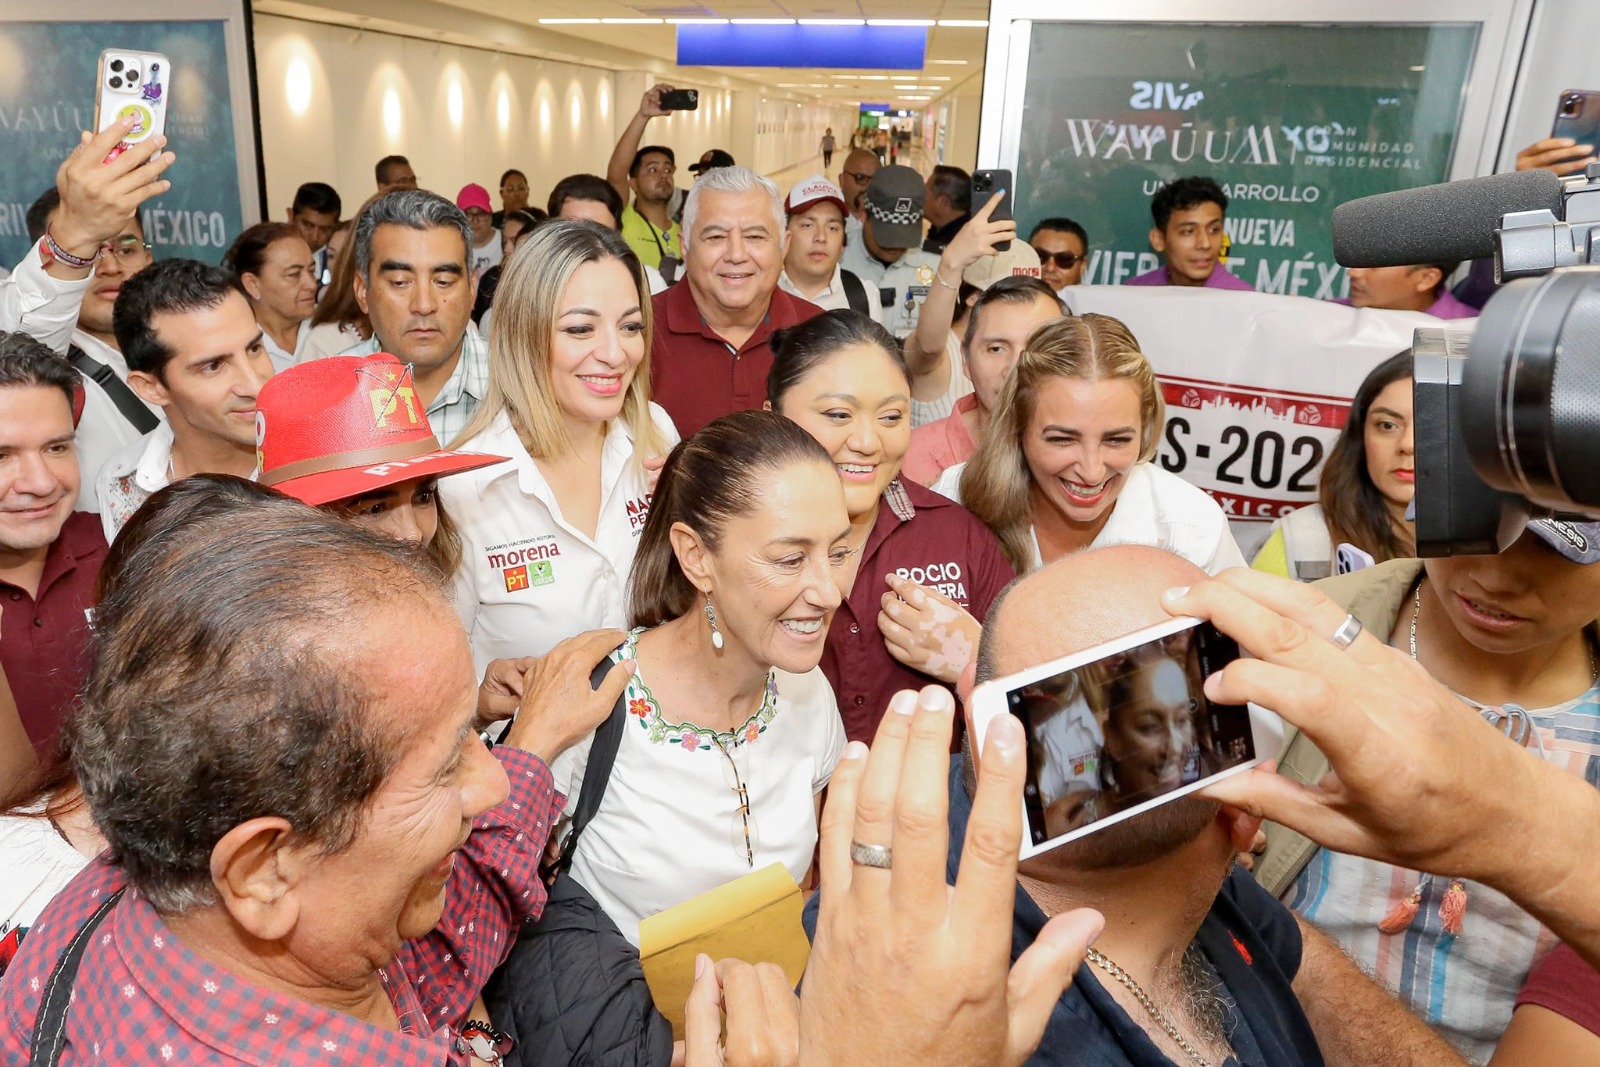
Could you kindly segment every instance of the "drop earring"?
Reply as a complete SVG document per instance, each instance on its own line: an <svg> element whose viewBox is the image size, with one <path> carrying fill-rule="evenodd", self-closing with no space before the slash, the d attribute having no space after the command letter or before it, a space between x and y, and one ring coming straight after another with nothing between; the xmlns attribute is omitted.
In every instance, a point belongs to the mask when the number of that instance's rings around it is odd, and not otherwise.
<svg viewBox="0 0 1600 1067"><path fill-rule="evenodd" d="M706 593L705 611L711 630L711 642L714 649L721 650L724 645L723 635L718 628L716 614L709 593Z"/></svg>

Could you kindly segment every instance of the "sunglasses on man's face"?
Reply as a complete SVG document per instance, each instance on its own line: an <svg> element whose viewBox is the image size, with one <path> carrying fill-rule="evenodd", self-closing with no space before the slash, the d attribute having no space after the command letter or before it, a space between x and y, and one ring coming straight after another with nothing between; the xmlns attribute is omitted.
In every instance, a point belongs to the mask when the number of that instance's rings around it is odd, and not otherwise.
<svg viewBox="0 0 1600 1067"><path fill-rule="evenodd" d="M1064 270L1070 270L1088 257L1072 252L1052 252L1041 249L1034 248L1041 261L1041 265L1048 265L1052 263L1058 268Z"/></svg>
<svg viewBox="0 0 1600 1067"><path fill-rule="evenodd" d="M873 175L860 172L853 172L843 171L840 176L850 178L856 183L864 186L870 183Z"/></svg>

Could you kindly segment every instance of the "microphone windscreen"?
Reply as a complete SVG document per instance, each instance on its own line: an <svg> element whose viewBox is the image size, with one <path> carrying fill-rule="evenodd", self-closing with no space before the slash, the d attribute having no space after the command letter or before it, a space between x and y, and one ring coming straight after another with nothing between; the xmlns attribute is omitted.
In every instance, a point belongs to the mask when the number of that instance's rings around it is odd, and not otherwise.
<svg viewBox="0 0 1600 1067"><path fill-rule="evenodd" d="M1334 209L1332 232L1335 261L1347 267L1377 267L1446 262L1488 257L1494 254L1494 232L1503 214L1547 208L1560 219L1563 205L1562 181L1550 171L1532 170L1463 180L1374 195L1343 203Z"/></svg>

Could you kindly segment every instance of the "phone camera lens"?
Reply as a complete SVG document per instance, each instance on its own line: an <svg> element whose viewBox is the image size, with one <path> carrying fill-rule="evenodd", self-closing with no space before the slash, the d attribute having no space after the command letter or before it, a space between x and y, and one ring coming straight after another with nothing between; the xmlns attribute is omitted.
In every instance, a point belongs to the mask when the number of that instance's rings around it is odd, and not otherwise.
<svg viewBox="0 0 1600 1067"><path fill-rule="evenodd" d="M140 76L140 72L136 69L130 68L127 73L126 77L129 85L133 85L136 84Z"/></svg>
<svg viewBox="0 0 1600 1067"><path fill-rule="evenodd" d="M113 89L120 89L124 83L120 77L114 76L109 79L109 86Z"/></svg>
<svg viewBox="0 0 1600 1067"><path fill-rule="evenodd" d="M152 63L150 68L152 73L160 71L160 63Z"/></svg>
<svg viewBox="0 0 1600 1067"><path fill-rule="evenodd" d="M124 66L123 61L119 59L116 59L110 62L110 68L112 71L119 72L123 70Z"/></svg>

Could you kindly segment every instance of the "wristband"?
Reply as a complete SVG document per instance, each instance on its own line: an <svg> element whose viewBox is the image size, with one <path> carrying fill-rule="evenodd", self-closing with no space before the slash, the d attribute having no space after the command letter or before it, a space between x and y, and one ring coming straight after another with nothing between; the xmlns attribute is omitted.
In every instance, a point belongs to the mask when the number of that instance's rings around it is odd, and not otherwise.
<svg viewBox="0 0 1600 1067"><path fill-rule="evenodd" d="M40 242L42 254L49 260L56 260L67 266L79 269L91 268L98 258L98 249L87 258L77 256L68 252L58 244L47 226L45 233Z"/></svg>
<svg viewBox="0 0 1600 1067"><path fill-rule="evenodd" d="M501 1064L505 1055L509 1054L516 1046L511 1038L488 1022L477 1020L470 1020L462 1025L457 1038L457 1051L470 1054L481 1061L496 1065Z"/></svg>
<svg viewBox="0 0 1600 1067"><path fill-rule="evenodd" d="M952 285L944 280L941 272L935 269L935 277L938 284L950 290L959 294L960 290L958 285Z"/></svg>

